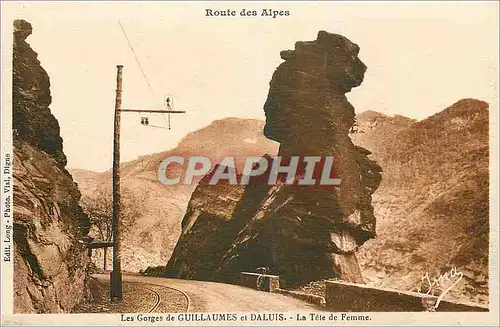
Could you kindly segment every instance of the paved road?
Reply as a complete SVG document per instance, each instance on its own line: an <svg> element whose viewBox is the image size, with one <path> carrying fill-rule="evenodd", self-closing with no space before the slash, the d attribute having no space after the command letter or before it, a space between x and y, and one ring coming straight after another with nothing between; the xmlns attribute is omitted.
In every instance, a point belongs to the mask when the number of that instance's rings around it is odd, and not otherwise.
<svg viewBox="0 0 500 327"><path fill-rule="evenodd" d="M322 311L320 307L306 302L282 295L259 291L244 287L235 285L220 283L190 280L166 278L124 275L123 280L173 288L183 292L189 297L190 303L190 312L253 312L268 311L281 312L294 311L311 312ZM109 275L94 275L100 279L109 279Z"/></svg>

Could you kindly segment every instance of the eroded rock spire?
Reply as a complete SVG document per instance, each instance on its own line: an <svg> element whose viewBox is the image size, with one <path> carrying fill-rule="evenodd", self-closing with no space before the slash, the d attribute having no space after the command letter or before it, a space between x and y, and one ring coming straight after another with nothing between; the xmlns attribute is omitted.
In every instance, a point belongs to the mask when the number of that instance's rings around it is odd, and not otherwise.
<svg viewBox="0 0 500 327"><path fill-rule="evenodd" d="M253 271L264 266L273 274L279 275L285 285L299 285L318 279L335 277L352 282L364 283L355 254L358 247L375 235L375 219L371 202L371 195L381 182L380 166L368 158L370 151L354 145L348 134L354 122L355 111L344 94L362 83L366 67L358 57L359 47L343 36L320 31L315 41L296 43L294 50L281 51L281 56L285 61L277 69L273 75L267 100L264 106L267 121L263 132L267 137L280 143L279 155L284 157L313 155L335 157L334 169L341 181L341 186L326 187L287 185L282 181L270 186L264 181L251 183L247 186L209 185L205 179L201 181L191 199L183 224L183 232L167 268L169 274L179 277L217 280L236 281L240 271ZM234 199L223 208L212 204L229 195Z"/></svg>

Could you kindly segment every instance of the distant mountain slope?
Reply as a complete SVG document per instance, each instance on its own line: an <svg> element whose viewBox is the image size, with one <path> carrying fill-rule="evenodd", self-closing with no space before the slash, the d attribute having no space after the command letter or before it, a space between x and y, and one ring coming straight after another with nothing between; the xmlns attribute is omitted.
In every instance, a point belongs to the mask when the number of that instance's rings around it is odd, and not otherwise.
<svg viewBox="0 0 500 327"><path fill-rule="evenodd" d="M197 185L177 185L167 186L160 183L157 178L157 170L162 160L169 156L182 156L187 160L191 156L205 156L211 158L213 164L219 163L221 158L225 156L232 156L237 158L237 168L241 169L242 158L247 156L260 155L266 153L273 154L277 153L277 143L269 140L263 136L262 131L265 122L259 120L235 118L227 118L213 121L210 125L188 134L180 141L176 148L163 152L141 157L136 160L121 164L121 181L122 189L127 189L140 196L142 203L140 210L142 214L123 241L124 253L122 260L122 265L125 270L136 272L151 265L164 265L170 257L181 231L181 221L192 193ZM95 188L111 188L111 172L99 173L76 169L71 171L83 194L91 194ZM167 171L167 175L178 175L183 173L179 167L174 166Z"/></svg>
<svg viewBox="0 0 500 327"><path fill-rule="evenodd" d="M376 111L369 110L361 113L356 116L356 125L354 128L355 132L350 134L353 142L368 149L374 153L379 163L384 167L387 160L386 154L388 154L387 147L396 140L396 135L403 130L411 126L417 120L406 117L400 115L388 116Z"/></svg>
<svg viewBox="0 0 500 327"><path fill-rule="evenodd" d="M395 287L401 289L416 289L420 284L420 278L427 272L434 277L454 266L463 272L465 281L457 285L450 296L481 302L487 302L488 274L489 195L489 142L488 103L472 99L465 99L428 118L418 122L402 117L391 117L369 113L358 115L359 130L351 135L354 142L371 150L384 169L382 184L375 194L378 238L367 242L360 250L360 260L363 266L365 279L374 285Z"/></svg>

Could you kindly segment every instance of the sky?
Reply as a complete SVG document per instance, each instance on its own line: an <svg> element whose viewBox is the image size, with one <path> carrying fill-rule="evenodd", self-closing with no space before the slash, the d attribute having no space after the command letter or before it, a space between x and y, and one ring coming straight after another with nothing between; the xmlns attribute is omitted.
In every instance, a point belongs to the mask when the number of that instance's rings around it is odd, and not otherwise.
<svg viewBox="0 0 500 327"><path fill-rule="evenodd" d="M255 118L265 120L263 108L272 74L281 61L280 50L293 49L296 41L314 40L319 30L342 34L361 47L359 58L368 66L364 82L346 95L357 111L374 110L390 115L398 114L421 119L440 111L462 98L476 98L489 102L491 112L498 112L498 2L320 2L316 3L280 2L223 2L219 3L179 2L53 2L2 2L2 46L11 41L12 21L18 17L32 23L33 33L27 40L50 76L52 98L51 110L59 122L69 167L100 171L108 170L112 164L113 113L116 82L116 65L123 64L123 108L162 108L165 95L170 94L174 100L174 109L188 111L183 115L172 116L172 129L145 127L140 124L140 114L130 113L122 115L121 161L130 161L140 156L173 148L184 135L225 117ZM232 9L238 12L243 8L261 11L265 8L290 11L287 17L205 17L205 9L221 10ZM149 89L117 21L122 23L153 90ZM149 115L150 124L167 127L164 115Z"/></svg>

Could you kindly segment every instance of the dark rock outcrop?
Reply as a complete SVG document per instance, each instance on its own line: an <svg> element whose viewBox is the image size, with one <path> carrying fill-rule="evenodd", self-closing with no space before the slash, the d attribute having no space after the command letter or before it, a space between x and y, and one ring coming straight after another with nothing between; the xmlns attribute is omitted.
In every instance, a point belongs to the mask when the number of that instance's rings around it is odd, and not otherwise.
<svg viewBox="0 0 500 327"><path fill-rule="evenodd" d="M358 58L359 47L342 36L320 31L317 40L310 42L297 42L294 50L281 52L284 61L275 72L271 81L269 95L264 107L266 118L264 133L268 138L280 142L279 155L284 157L297 156L333 156L335 160L335 173L342 181L340 186L327 187L286 185L283 180L271 186L256 180L247 186L218 184L209 186L207 178L201 181L192 197L183 221L183 231L167 268L167 274L185 278L233 281L239 271L253 271L259 267L267 267L289 285L295 285L322 278L335 277L354 282L364 282L354 251L367 240L375 236L375 219L371 202L371 196L381 181L381 167L369 158L370 151L354 145L348 134L354 122L355 111L344 95L362 82L366 67Z"/></svg>
<svg viewBox="0 0 500 327"><path fill-rule="evenodd" d="M14 23L13 72L14 183L14 313L46 313L69 312L85 295L86 268L88 257L84 240L89 231L90 223L79 205L80 193L71 176L65 168L66 158L62 150L62 140L60 136L58 123L48 107L51 102L49 78L37 59L37 55L25 41L32 31L30 23L18 19Z"/></svg>
<svg viewBox="0 0 500 327"><path fill-rule="evenodd" d="M60 136L60 130L58 122L55 117L51 114L49 107L52 100L50 90L50 82L49 77L37 58L37 54L25 40L32 32L31 24L23 20L15 20L14 25L13 64L13 127L14 139L18 140L22 140L36 148L47 153L54 158L61 167L65 166L67 161L62 149L62 139Z"/></svg>

